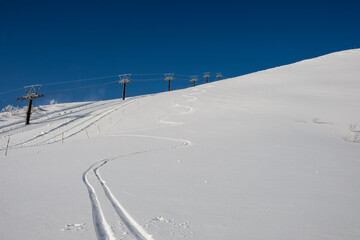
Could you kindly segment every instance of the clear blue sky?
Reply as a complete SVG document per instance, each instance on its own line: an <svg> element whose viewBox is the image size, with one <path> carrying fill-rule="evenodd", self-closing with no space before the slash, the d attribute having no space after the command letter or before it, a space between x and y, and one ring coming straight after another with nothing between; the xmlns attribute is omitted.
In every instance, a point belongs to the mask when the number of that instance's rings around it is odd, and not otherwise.
<svg viewBox="0 0 360 240"><path fill-rule="evenodd" d="M360 1L309 1L305 0L293 1L186 1L102 1L98 0L74 1L30 1L0 0L0 75L2 86L0 94L0 108L9 103L16 104L15 98L23 95L23 90L3 94L9 90L18 89L26 85L39 83L46 84L127 73L158 73L171 72L187 75L222 72L225 77L237 76L318 56L336 51L360 47ZM91 88L84 90L56 93L54 91L116 81L117 77L105 79L47 86L40 91L48 96L35 102L46 104L53 98L59 101L79 101L116 98L121 96L121 86L115 84L104 87ZM134 82L128 85L128 95L134 95L167 90L167 85L165 81L136 82L135 78L162 78L161 76L134 76ZM179 79L173 82L173 88L188 87L187 77L174 75Z"/></svg>

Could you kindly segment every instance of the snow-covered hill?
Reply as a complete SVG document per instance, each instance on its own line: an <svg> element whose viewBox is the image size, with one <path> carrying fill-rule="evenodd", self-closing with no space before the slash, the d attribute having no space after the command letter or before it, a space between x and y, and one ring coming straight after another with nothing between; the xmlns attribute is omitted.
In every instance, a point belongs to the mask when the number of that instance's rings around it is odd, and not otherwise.
<svg viewBox="0 0 360 240"><path fill-rule="evenodd" d="M32 116L31 125L25 127L23 114L0 113L0 192L0 239L144 239L148 240L193 239L360 239L360 49L340 52L293 64L183 90L119 100L50 105L39 107ZM8 156L4 157L6 144L10 136Z"/></svg>

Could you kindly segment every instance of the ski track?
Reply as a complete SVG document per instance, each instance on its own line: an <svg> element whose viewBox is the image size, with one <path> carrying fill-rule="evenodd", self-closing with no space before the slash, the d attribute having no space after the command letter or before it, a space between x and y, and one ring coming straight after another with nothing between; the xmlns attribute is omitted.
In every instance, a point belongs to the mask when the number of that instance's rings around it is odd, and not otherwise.
<svg viewBox="0 0 360 240"><path fill-rule="evenodd" d="M157 148L159 149L144 150L135 152L125 155L115 157L108 159L102 160L92 165L83 175L83 181L87 187L89 192L89 197L92 205L94 224L97 234L98 240L111 239L113 233L108 231L108 225L104 217L94 189L88 181L86 176L91 169L93 171L103 190L106 197L107 197L117 214L134 237L138 240L153 240L152 236L143 229L140 224L135 221L127 211L120 203L112 193L100 174L100 169L111 161L117 160L128 156L141 154L158 151L163 151L170 148ZM114 134L106 136L125 137L145 138L166 140L174 142L180 142L180 145L169 147L172 148L182 148L191 145L191 141L182 139L158 136L146 135L124 134ZM181 114L193 112L193 108L174 103L172 104L177 107L183 107L187 109L187 111L179 113ZM164 124L175 125L174 122L161 121L157 121ZM198 97L194 97L189 101L196 101ZM185 97L193 97L189 95L182 95ZM183 124L176 121L176 125ZM206 92L203 89L202 92Z"/></svg>
<svg viewBox="0 0 360 240"><path fill-rule="evenodd" d="M55 119L58 117L57 113L63 112L71 110L75 110L79 108L80 109L90 105L95 104L95 102L90 102L92 103L88 103L75 106L64 109L58 110L52 112L48 115L40 115L36 116L36 114L32 119L32 121L35 121L42 118L47 117L52 117L52 115L57 115L53 118L50 118L50 120ZM2 126L2 130L1 130L0 134L3 134L12 131L16 130L20 130L24 128L27 128L28 130L28 126L24 124L24 120L23 119L18 121ZM17 125L22 125L17 127L16 128ZM9 129L5 129L9 127L11 128ZM105 104L104 102L103 106Z"/></svg>
<svg viewBox="0 0 360 240"><path fill-rule="evenodd" d="M142 135L126 135L121 134L117 135L109 135L107 136L126 137L136 137L167 140L182 143L179 145L173 146L169 148L159 148L134 152L126 155L122 155L107 159L97 162L91 166L84 172L83 177L83 181L88 188L90 201L92 206L94 226L97 234L98 240L111 239L111 232L104 230L108 225L104 217L99 203L98 203L96 194L94 189L91 185L87 179L87 174L92 170L100 183L103 189L105 195L108 199L112 205L115 211L129 231L137 240L153 240L152 236L143 229L140 224L136 222L126 210L120 203L112 193L110 189L100 175L99 170L109 162L135 155L143 154L151 152L162 151L172 148L180 148L185 147L191 145L191 142L188 140L156 136ZM99 236L99 232L103 234Z"/></svg>
<svg viewBox="0 0 360 240"><path fill-rule="evenodd" d="M22 133L22 131L18 131L26 128L28 130L26 131L36 130L36 128L39 123L40 122L34 122L34 121L38 120L42 123L46 122L50 122L61 118L70 118L73 116L66 116L73 113L74 112L80 113L83 111L89 111L89 109L98 108L101 106L106 105L106 103L102 103L98 104L94 102L92 103L84 104L76 106L55 111L48 114L43 115L32 118L32 123L29 125L25 125L22 120L21 122L22 122L21 126L9 130L10 134L7 135L17 135ZM44 135L39 135L34 137L30 139L24 140L15 144L12 144L10 148L23 147L25 144L38 139L42 137L47 136L47 133L49 133L59 128L59 126L57 126L52 129ZM72 122L77 120L80 117L78 117L61 124L61 126L65 126ZM12 131L16 131L17 129L17 132L13 133L10 132ZM41 120L41 119L45 119L46 121ZM86 107L86 106L90 106L91 107ZM34 146L32 145L27 145L30 146ZM77 111L75 110L80 109ZM0 133L1 135L3 132Z"/></svg>
<svg viewBox="0 0 360 240"><path fill-rule="evenodd" d="M98 104L92 103L87 103L89 104L85 104L63 109L53 112L48 115L43 115L33 119L33 121L40 118L47 118L47 120L55 120L59 118L60 117L66 117L65 114L70 114L75 110L73 109L79 109L79 112L83 111L87 111L92 108L98 107L107 104L105 103ZM23 147L25 144L35 140L39 138L43 137L43 135L39 135L29 139L28 139L19 143L13 144L11 145L10 149L12 148L16 148ZM33 123L29 125L24 125L14 129L11 129L11 131L16 130L21 130L22 128L26 128L29 130L34 130L35 128L31 126L36 126L37 123ZM62 126L66 126L71 122L77 120L76 118L71 120L60 125L62 128ZM46 133L48 133L60 128L57 126ZM12 133L11 135L19 134L22 132ZM85 108L85 107L90 105L94 105L89 108ZM55 113L64 113L60 116ZM23 125L23 120L22 123ZM28 145L31 146L33 145Z"/></svg>
<svg viewBox="0 0 360 240"><path fill-rule="evenodd" d="M158 151L162 151L175 148L182 148L193 144L188 140L157 136L128 134L120 133L106 136L121 137L129 137L158 139L181 143L179 145L163 148L157 148L148 150L138 151L125 155L121 155L113 158L99 161L90 166L82 175L82 180L88 190L89 198L91 205L93 222L96 234L98 240L115 240L116 238L112 229L105 218L95 190L88 178L88 174L94 173L101 186L105 195L110 202L117 214L134 237L138 240L153 240L152 236L145 231L140 224L137 223L115 197L100 174L100 169L108 163L112 161L127 157L131 155L135 155ZM111 103L111 106L97 113L97 109L106 103L97 104L93 102L70 107L65 109L58 110L47 114L37 116L32 119L33 121L45 119L47 121L53 121L57 119L63 118L70 114L83 112L93 108L92 112L85 114L80 117L76 116L69 116L71 119L49 130L43 135L39 135L21 142L13 144L10 148L16 148L29 147L59 142L63 133L67 133L65 139L70 138L83 131L120 108L123 108L145 96L134 98L123 104L116 102ZM14 123L4 126L0 134L16 132L10 135L20 134L26 126L19 126L24 121L17 121ZM164 121L161 118L166 116L160 116L157 123L173 126L177 126L183 124L183 122ZM186 110L177 114L187 114L195 110L191 107L179 104L174 101L172 106L185 108ZM185 98L190 98L185 101L196 101L197 97L190 95L181 95ZM34 123L27 127L28 130L35 130L38 123ZM78 123L79 119L88 114L90 117ZM128 133L140 131L139 130L128 131ZM55 134L49 137L49 133ZM93 117L92 113L96 113ZM69 126L76 123L74 126ZM10 129L5 129L11 127Z"/></svg>
<svg viewBox="0 0 360 240"><path fill-rule="evenodd" d="M68 133L69 131L74 129L78 127L82 127L80 129L72 133L63 138L65 139L69 138L83 131L100 120L104 118L118 109L126 106L135 101L136 100L132 100L130 101L117 107L112 106L99 113L95 115L91 118L84 121L78 124L67 130L62 132L55 136L54 136L51 138L41 142L38 144L42 144L47 142L52 143L60 142L61 141L60 136L61 138L62 133ZM60 138L57 140L52 141L54 142L48 142L56 138Z"/></svg>
<svg viewBox="0 0 360 240"><path fill-rule="evenodd" d="M169 148L155 148L157 149L146 150L134 152L130 154L118 156L113 158L97 162L90 166L82 175L82 180L88 190L89 198L91 205L93 222L96 234L98 240L116 240L114 234L104 215L95 190L89 181L88 176L91 173L95 174L96 178L99 182L106 196L117 214L134 237L138 240L153 240L152 236L145 231L131 216L127 211L120 203L112 193L110 189L100 175L100 169L109 162L132 155L144 154L149 152L162 151L169 149ZM60 142L62 133L69 133L64 139L69 138L83 131L100 120L117 110L137 101L145 95L138 97L118 106L118 102L111 103L111 106L97 113L93 116L90 115L100 110L96 110L107 103L97 104L94 102L78 105L52 112L48 114L39 115L31 119L35 121L45 122L41 120L52 121L62 118L66 118L67 115L74 113L80 113L84 111L88 111L93 108L93 112L87 113L90 117L73 126L69 127L72 123L77 122L81 117L70 115L71 119L49 130L43 135L39 135L21 142L12 145L10 148L16 148L29 147ZM192 145L189 140L157 136L145 135L125 134L121 133L107 136L145 138L166 140L180 143L180 145L172 146L170 148L180 148ZM0 134L15 132L10 135L21 134L23 129L31 130L35 130L38 123L36 122L29 126L19 126L24 122L19 120L11 124L4 125ZM177 114L186 114L192 112L194 108L178 104L174 101L172 106L185 108L186 111ZM159 118L158 123L174 126L184 124L181 122L164 121ZM196 101L197 97L189 95L181 95L188 99L185 101ZM50 133L55 133L55 135L48 137ZM136 132L139 130L129 131L130 132ZM85 113L82 117L87 115Z"/></svg>
<svg viewBox="0 0 360 240"><path fill-rule="evenodd" d="M101 177L99 173L99 169L107 163L106 159L100 166L95 168L94 172L102 187L107 198L108 198L116 212L126 226L133 235L139 240L153 240L152 236L147 233L130 215L114 196L106 184L106 183Z"/></svg>
<svg viewBox="0 0 360 240"><path fill-rule="evenodd" d="M141 96L131 100L119 106L111 106L91 117L69 128L68 126L72 123L79 119L75 118L63 123L47 132L47 133L43 135L39 135L32 138L19 143L13 144L8 148L12 149L17 148L37 146L39 145L56 143L62 141L62 136L63 132L65 135L64 140L78 134L97 122L120 108L124 107L145 96ZM47 137L49 133L55 132L59 132L59 133L44 140L40 140L43 136ZM68 111L68 109L64 109L58 112L64 112ZM101 106L106 104L102 104L92 107L92 108ZM68 127L63 131L60 130L65 127ZM118 102L115 102L114 105L118 105ZM76 128L80 128L79 130L75 130ZM84 105L80 106L84 108ZM4 150L1 147L0 150ZM65 133L70 133L69 135ZM84 109L87 110L89 109Z"/></svg>
<svg viewBox="0 0 360 240"><path fill-rule="evenodd" d="M181 107L187 109L186 111L178 113L181 114L187 114L191 113L194 109L191 107L179 104L174 101L173 104L173 106L177 107ZM166 116L165 114L165 116L161 116L158 118L158 122L160 123L172 125L176 126L177 125L182 125L185 123L181 122L166 121L161 119ZM194 98L187 101L196 101L197 99L197 98L192 96L186 95L181 95L184 97L192 97Z"/></svg>
<svg viewBox="0 0 360 240"><path fill-rule="evenodd" d="M35 142L35 145L39 145L49 143L54 143L59 142L62 140L60 135L70 132L75 129L75 128L80 127L86 124L84 128L83 126L81 129L74 132L65 136L64 139L66 139L75 135L79 133L97 122L111 113L117 110L118 108L123 107L129 104L135 100L133 100L117 107L111 106L89 118L77 124L76 125L66 129L65 131L60 131L60 133L54 136L42 141L37 144ZM55 130L58 130L62 127L68 126L72 120L62 125L55 128ZM55 140L51 142L51 140L55 139L58 138L60 139L56 140Z"/></svg>
<svg viewBox="0 0 360 240"><path fill-rule="evenodd" d="M94 188L92 187L87 178L87 176L94 166L98 165L98 163L96 163L83 173L82 179L88 190L90 202L91 202L92 210L93 222L95 230L97 237L98 240L114 240L117 238L115 238L110 226L107 222L102 211L101 207Z"/></svg>
<svg viewBox="0 0 360 240"><path fill-rule="evenodd" d="M179 104L174 101L174 106L179 107L185 108L188 110L184 112L179 113L182 114L187 114L191 113L194 109L191 107L186 106L182 105Z"/></svg>

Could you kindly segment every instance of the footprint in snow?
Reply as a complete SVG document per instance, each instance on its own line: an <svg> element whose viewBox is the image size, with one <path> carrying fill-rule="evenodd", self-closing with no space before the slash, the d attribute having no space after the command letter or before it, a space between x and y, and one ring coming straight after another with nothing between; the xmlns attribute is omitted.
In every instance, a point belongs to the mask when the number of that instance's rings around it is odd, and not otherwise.
<svg viewBox="0 0 360 240"><path fill-rule="evenodd" d="M182 238L190 238L193 236L194 232L192 231L188 221L182 223L178 223L173 219L167 219L163 216L159 216L147 221L146 220L146 224L147 225L143 226L151 232L155 234L153 234L154 240L156 236L157 237L166 238L167 236L171 236L177 238L175 239Z"/></svg>
<svg viewBox="0 0 360 240"><path fill-rule="evenodd" d="M80 231L84 230L86 223L78 223L80 224L74 223L76 224L67 224L63 229L62 227L61 231Z"/></svg>

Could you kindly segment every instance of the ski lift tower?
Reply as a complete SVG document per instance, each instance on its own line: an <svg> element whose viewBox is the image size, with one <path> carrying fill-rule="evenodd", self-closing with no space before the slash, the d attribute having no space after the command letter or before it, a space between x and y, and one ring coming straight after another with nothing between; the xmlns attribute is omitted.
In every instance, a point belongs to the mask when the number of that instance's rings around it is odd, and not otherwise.
<svg viewBox="0 0 360 240"><path fill-rule="evenodd" d="M25 96L18 98L17 97L17 101L29 100L28 105L26 120L26 123L24 124L28 125L30 122L30 117L32 108L32 104L33 100L40 97L44 97L44 94L38 94L39 90L41 86L40 84L37 85L25 86Z"/></svg>
<svg viewBox="0 0 360 240"><path fill-rule="evenodd" d="M219 81L221 79L222 75L221 73L217 73L216 76L218 79Z"/></svg>
<svg viewBox="0 0 360 240"><path fill-rule="evenodd" d="M120 76L119 74L120 81L117 81L118 84L123 84L123 86L122 99L125 100L126 84L132 81L130 80L131 74L121 74Z"/></svg>
<svg viewBox="0 0 360 240"><path fill-rule="evenodd" d="M165 76L164 80L168 81L168 91L170 91L170 81L174 79L174 73L165 73L164 76Z"/></svg>
<svg viewBox="0 0 360 240"><path fill-rule="evenodd" d="M205 78L206 82L207 83L208 83L208 79L210 76L210 72L205 72L203 76Z"/></svg>
<svg viewBox="0 0 360 240"><path fill-rule="evenodd" d="M195 86L197 81L199 80L197 75L193 75L195 76L191 76L190 82L194 83L193 84L193 86Z"/></svg>

